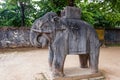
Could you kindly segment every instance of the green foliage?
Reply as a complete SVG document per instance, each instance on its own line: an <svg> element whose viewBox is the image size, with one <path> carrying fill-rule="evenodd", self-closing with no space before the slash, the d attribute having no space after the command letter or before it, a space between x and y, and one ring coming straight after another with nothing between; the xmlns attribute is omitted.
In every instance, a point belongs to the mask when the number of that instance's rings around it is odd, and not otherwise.
<svg viewBox="0 0 120 80"><path fill-rule="evenodd" d="M110 9L111 8L114 10L118 10L116 11L120 12L120 0L104 0L104 3L106 3L110 5Z"/></svg>
<svg viewBox="0 0 120 80"><path fill-rule="evenodd" d="M25 26L31 26L34 20L42 16L47 12L51 11L56 12L59 14L60 14L60 12L63 8L64 7L68 4L67 3L65 0L50 0L52 1L48 0L33 1L31 0L6 0L6 3L0 4L3 7L0 10L0 26L19 26L17 27L21 26L22 17L21 16L21 11L20 2L24 2L25 6L24 5L25 9L24 13L25 15Z"/></svg>
<svg viewBox="0 0 120 80"><path fill-rule="evenodd" d="M112 28L116 26L120 26L120 14L118 8L111 8L115 5L111 5L112 3L111 1L111 3L106 0L107 1L100 2L97 0L93 0L96 2L88 2L88 0L83 1L85 2L81 2L77 1L76 4L80 9L81 7L82 13L82 19L90 23L95 27L111 28Z"/></svg>
<svg viewBox="0 0 120 80"><path fill-rule="evenodd" d="M47 12L52 11L58 13L59 16L60 14L60 12L63 8L64 7L68 4L67 3L65 0L42 0L38 1L32 3L36 4L36 6L40 8L38 12L37 10L36 18L40 17L46 13Z"/></svg>
<svg viewBox="0 0 120 80"><path fill-rule="evenodd" d="M82 12L81 16L82 14L82 20L84 20L88 22L93 25L94 23L94 17L93 19L94 15L93 13L89 11L89 6L87 2L87 0L85 0L85 4L84 2L79 2L75 5L81 9L81 14Z"/></svg>
<svg viewBox="0 0 120 80"><path fill-rule="evenodd" d="M0 10L0 24L1 22L0 26L20 26L20 20L21 22L20 15L19 7L15 6L14 7L12 6L8 7L10 8L5 7L5 8Z"/></svg>
<svg viewBox="0 0 120 80"><path fill-rule="evenodd" d="M104 17L109 23L110 27L114 27L113 28L117 26L120 26L120 4L119 6L120 2L119 0L106 0L102 3L104 6L103 5Z"/></svg>
<svg viewBox="0 0 120 80"><path fill-rule="evenodd" d="M113 13L106 14L105 18L110 21L110 25L113 27L114 26L119 26L120 24L120 13L115 13L111 12Z"/></svg>
<svg viewBox="0 0 120 80"><path fill-rule="evenodd" d="M69 0L41 0L37 1L27 0L4 0L7 2L5 3L0 3L0 26L21 26L22 21L21 12L21 6L18 4L21 2L25 3L24 4L25 12L24 10L25 18L25 26L31 26L34 20L42 16L47 12L51 11L55 12L59 15L60 15L60 11L67 5ZM88 2L91 0L75 0L75 5L80 8L82 12L82 16L81 18L86 21L92 25L96 27L102 27L106 28L120 26L120 1L118 0L101 0L103 1L97 0L92 0L92 2Z"/></svg>
<svg viewBox="0 0 120 80"><path fill-rule="evenodd" d="M6 3L0 4L1 7L2 5L2 8L0 8L0 26L13 26L20 27L22 22L21 12L21 8L19 4L18 5L19 1L24 1L26 3L25 6L25 13L24 11L25 17L25 26L31 26L34 19L34 17L33 16L36 11L36 9L31 5L30 0L6 0Z"/></svg>

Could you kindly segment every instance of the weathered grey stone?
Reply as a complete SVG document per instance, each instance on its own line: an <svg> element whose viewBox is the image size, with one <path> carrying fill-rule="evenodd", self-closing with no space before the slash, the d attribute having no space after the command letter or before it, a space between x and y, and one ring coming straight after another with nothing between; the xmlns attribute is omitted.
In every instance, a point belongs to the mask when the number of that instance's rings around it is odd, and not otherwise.
<svg viewBox="0 0 120 80"><path fill-rule="evenodd" d="M61 11L61 17L67 18L70 19L80 19L81 17L81 13L80 8L67 6L68 7L63 8L65 9Z"/></svg>
<svg viewBox="0 0 120 80"><path fill-rule="evenodd" d="M28 28L8 28L4 27L6 28L0 28L0 48L8 48L23 47L30 47L31 45L30 40L29 42L29 37L30 29Z"/></svg>
<svg viewBox="0 0 120 80"><path fill-rule="evenodd" d="M89 69L81 69L77 67L77 68L75 68L74 70L70 70L73 71L74 71L69 73L68 70L65 70L65 72L67 72L65 75L65 77L53 77L51 76L51 72L49 70L43 73L43 76L45 76L45 77L47 80L105 80L105 78L103 74L101 71L99 73L94 73L94 74L90 73L90 70ZM41 78L41 74L37 74L35 75L36 77L35 78L38 78L38 80ZM75 72L74 72L75 71Z"/></svg>
<svg viewBox="0 0 120 80"><path fill-rule="evenodd" d="M98 71L99 53L100 45L101 45L96 32L89 24L84 21L83 21L79 19L72 18L68 18L58 17L56 13L52 12L48 12L42 17L38 19L34 22L32 27L31 30L30 36L31 44L32 42L34 46L40 45L40 42L38 41L39 35L42 36L44 36L49 42L49 64L50 68L52 68L53 75L56 77L63 77L64 75L64 63L66 56L67 55L71 54L78 55L80 59L81 68L85 68L90 67L92 73L97 73ZM43 44L41 41L41 46Z"/></svg>
<svg viewBox="0 0 120 80"><path fill-rule="evenodd" d="M105 77L104 76L100 76L100 77L89 78L89 80L105 80Z"/></svg>

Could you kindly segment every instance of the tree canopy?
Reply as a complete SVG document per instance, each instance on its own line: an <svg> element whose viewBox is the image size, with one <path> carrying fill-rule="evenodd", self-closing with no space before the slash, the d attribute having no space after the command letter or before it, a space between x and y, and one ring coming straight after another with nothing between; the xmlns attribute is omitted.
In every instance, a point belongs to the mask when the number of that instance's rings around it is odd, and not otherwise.
<svg viewBox="0 0 120 80"><path fill-rule="evenodd" d="M115 27L119 27L120 25L120 1L118 0L66 0L40 0L36 1L28 0L5 0L5 2L1 3L0 1L0 26L14 26L18 27L23 26L31 26L34 20L42 16L47 12L51 11L55 12L59 15L60 15L60 11L66 6L70 5L71 6L75 6L80 8L82 12L82 20L84 20L86 21L95 27L102 27L106 28Z"/></svg>

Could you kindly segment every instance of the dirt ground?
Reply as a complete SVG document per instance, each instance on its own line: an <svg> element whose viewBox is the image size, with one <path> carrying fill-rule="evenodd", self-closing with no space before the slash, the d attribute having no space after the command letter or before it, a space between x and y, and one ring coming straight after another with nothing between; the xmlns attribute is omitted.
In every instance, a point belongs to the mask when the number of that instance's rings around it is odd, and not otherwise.
<svg viewBox="0 0 120 80"><path fill-rule="evenodd" d="M48 69L48 58L47 60L48 55L48 51L47 49L43 49L27 48L22 48L20 49L0 49L0 80L35 80L36 73L37 74L38 74L42 72L46 72ZM120 80L120 47L108 47L106 48L101 48L100 53L100 61L99 66L101 71L105 74L106 78L106 80ZM79 63L78 56L74 55L68 55L66 59L65 66L66 69L73 69L77 67L79 67Z"/></svg>

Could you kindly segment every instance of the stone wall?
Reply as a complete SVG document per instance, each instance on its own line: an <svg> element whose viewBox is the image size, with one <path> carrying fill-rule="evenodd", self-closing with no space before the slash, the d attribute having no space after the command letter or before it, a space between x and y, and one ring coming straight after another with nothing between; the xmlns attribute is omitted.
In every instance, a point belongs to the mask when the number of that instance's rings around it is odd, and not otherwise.
<svg viewBox="0 0 120 80"><path fill-rule="evenodd" d="M32 46L29 40L30 28L23 27L19 28L10 28L12 27L8 28L4 27L5 28L0 28L0 48L9 48L24 47L31 47ZM104 36L105 36L104 40L105 38L105 43L108 44L120 44L120 29L106 29L105 32Z"/></svg>
<svg viewBox="0 0 120 80"><path fill-rule="evenodd" d="M24 27L18 28L8 28L4 27L6 28L0 28L0 48L6 48L11 47L9 48L22 47L30 47L31 45L29 39L30 28L22 28Z"/></svg>
<svg viewBox="0 0 120 80"><path fill-rule="evenodd" d="M108 44L120 44L120 28L118 29L105 29L105 35L104 38L105 36L104 40L105 38L105 43Z"/></svg>

